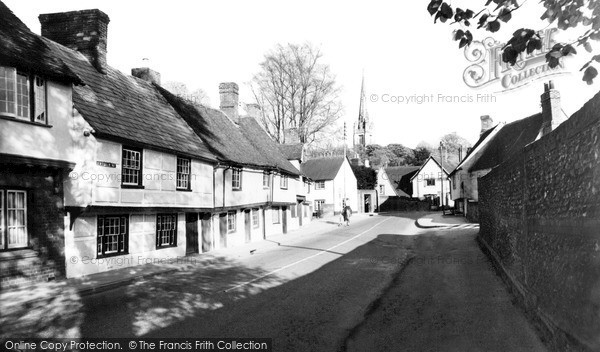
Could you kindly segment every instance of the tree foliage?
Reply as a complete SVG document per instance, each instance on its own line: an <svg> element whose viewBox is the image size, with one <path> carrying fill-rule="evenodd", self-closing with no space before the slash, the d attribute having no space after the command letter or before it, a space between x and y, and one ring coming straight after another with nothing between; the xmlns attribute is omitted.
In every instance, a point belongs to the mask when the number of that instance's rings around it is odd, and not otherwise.
<svg viewBox="0 0 600 352"><path fill-rule="evenodd" d="M191 91L190 90L185 83L177 81L169 81L163 84L163 88L180 97L187 100L197 104L208 106L210 105L210 100L208 96L205 91L199 88L195 90Z"/></svg>
<svg viewBox="0 0 600 352"><path fill-rule="evenodd" d="M279 142L285 142L285 137L283 131L287 128L297 128L301 143L311 144L318 135L336 122L342 113L342 106L339 97L340 90L336 82L335 76L328 65L322 61L323 53L317 48L307 43L299 45L295 44L278 45L266 54L259 71L252 80L251 87L257 103L262 107L263 115L263 124L272 136Z"/></svg>
<svg viewBox="0 0 600 352"><path fill-rule="evenodd" d="M357 185L358 189L375 189L377 180L377 175L375 169L367 167L360 165L352 165L352 169L354 174L357 179Z"/></svg>
<svg viewBox="0 0 600 352"><path fill-rule="evenodd" d="M577 53L576 46L583 47L589 54L593 51L591 41L600 41L600 0L540 0L544 8L540 18L556 25L560 30L568 30L580 26L584 28L583 34L571 43L557 43L546 55L546 60L549 66L553 68L559 65L561 58ZM521 7L526 0L522 0L520 4L517 0L485 0L482 4L482 8L477 11L455 7L443 0L430 0L427 10L434 19L435 24L438 20L443 23L450 21L450 25L458 25L462 28L454 30L453 39L459 42L459 48L469 45L473 40L472 28L481 29L493 33L497 32L501 27L503 23L509 22L513 17L513 13ZM502 60L514 66L520 54L525 53L529 54L542 47L542 39L534 29L522 28L515 31L502 50ZM584 71L582 79L589 84L593 84L593 79L599 74L595 66L600 63L600 55L590 55L590 58L580 70Z"/></svg>

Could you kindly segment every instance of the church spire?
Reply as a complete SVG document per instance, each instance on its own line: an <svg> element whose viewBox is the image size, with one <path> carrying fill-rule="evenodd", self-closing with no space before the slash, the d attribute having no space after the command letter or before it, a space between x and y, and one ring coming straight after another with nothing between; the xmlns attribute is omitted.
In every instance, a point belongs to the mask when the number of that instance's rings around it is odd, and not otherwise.
<svg viewBox="0 0 600 352"><path fill-rule="evenodd" d="M369 127L369 118L366 103L367 103L365 91L364 76L364 69L363 71L361 85L360 99L359 108L358 121L355 128L354 145L359 145L364 147L368 144L367 139L370 134Z"/></svg>

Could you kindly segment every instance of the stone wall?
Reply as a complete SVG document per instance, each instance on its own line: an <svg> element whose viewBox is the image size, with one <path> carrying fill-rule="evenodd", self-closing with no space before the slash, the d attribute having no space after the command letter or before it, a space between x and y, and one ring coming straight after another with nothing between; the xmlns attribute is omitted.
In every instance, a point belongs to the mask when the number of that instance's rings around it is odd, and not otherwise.
<svg viewBox="0 0 600 352"><path fill-rule="evenodd" d="M600 95L598 95L554 131L528 146L516 157L500 165L479 180L479 213L481 228L479 239L528 312L534 319L551 346L559 350L600 350L600 248Z"/></svg>

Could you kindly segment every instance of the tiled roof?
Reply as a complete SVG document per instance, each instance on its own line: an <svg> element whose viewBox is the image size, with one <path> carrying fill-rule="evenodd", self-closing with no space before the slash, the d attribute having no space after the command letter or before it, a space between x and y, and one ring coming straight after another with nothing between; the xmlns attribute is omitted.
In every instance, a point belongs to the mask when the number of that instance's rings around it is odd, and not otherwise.
<svg viewBox="0 0 600 352"><path fill-rule="evenodd" d="M420 170L421 166L400 166L396 167L392 167L384 168L390 182L395 189L398 196L403 196L410 197L410 194L412 194L412 185L410 181L411 177L415 174Z"/></svg>
<svg viewBox="0 0 600 352"><path fill-rule="evenodd" d="M288 159L286 160L296 160L300 161L302 158L304 144L279 144L279 149L283 155Z"/></svg>
<svg viewBox="0 0 600 352"><path fill-rule="evenodd" d="M267 134L253 117L244 117L240 119L240 126L243 133L250 142L268 162L270 166L273 166L278 169L294 175L300 175L300 172L289 162L287 157L280 151L279 147L280 145L276 142Z"/></svg>
<svg viewBox="0 0 600 352"><path fill-rule="evenodd" d="M298 171L281 154L275 144L271 144L268 136L252 118L242 118L238 127L222 111L189 102L177 96L162 88L158 87L158 89L166 99L187 122L208 147L218 160L244 166L256 167L264 169L278 169L289 174L298 175Z"/></svg>
<svg viewBox="0 0 600 352"><path fill-rule="evenodd" d="M540 132L542 124L542 114L538 113L529 117L504 125L493 137L486 146L478 160L473 164L469 170L470 172L492 168L507 160L521 151L528 144L535 141Z"/></svg>
<svg viewBox="0 0 600 352"><path fill-rule="evenodd" d="M47 45L53 48L54 54L59 57L86 82L86 86L80 87L74 87L73 100L75 107L83 117L94 129L99 137L109 138L117 138L120 142L136 144L211 161L216 161L216 159L192 129L177 113L151 83L126 75L108 66L106 75L99 73L82 54L42 37Z"/></svg>
<svg viewBox="0 0 600 352"><path fill-rule="evenodd" d="M62 82L66 82L78 84L83 84L82 80L66 66L64 62L54 56L51 50L41 38L41 37L31 32L27 26L15 16L9 8L0 0L0 64L8 66L15 67L19 70L34 73L49 79Z"/></svg>
<svg viewBox="0 0 600 352"><path fill-rule="evenodd" d="M318 181L333 180L336 176L345 159L342 155L338 157L328 157L312 159L308 160L301 164L301 169L302 173L314 181Z"/></svg>

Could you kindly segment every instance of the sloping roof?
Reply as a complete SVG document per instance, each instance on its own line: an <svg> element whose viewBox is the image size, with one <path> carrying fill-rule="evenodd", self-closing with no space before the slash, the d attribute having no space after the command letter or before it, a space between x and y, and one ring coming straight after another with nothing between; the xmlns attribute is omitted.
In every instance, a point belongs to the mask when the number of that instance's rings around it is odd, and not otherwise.
<svg viewBox="0 0 600 352"><path fill-rule="evenodd" d="M507 160L521 151L528 144L535 141L540 132L542 125L542 114L538 113L523 119L504 125L493 137L483 151L479 159L473 164L469 170L470 172L492 168Z"/></svg>
<svg viewBox="0 0 600 352"><path fill-rule="evenodd" d="M392 186L394 186L396 192L398 196L403 197L410 197L410 194L412 194L412 185L410 181L411 177L417 173L421 168L421 166L399 166L397 167L389 167L384 169Z"/></svg>
<svg viewBox="0 0 600 352"><path fill-rule="evenodd" d="M59 57L78 75L83 78L87 85L82 87L74 87L73 96L73 102L76 108L87 122L93 127L99 137L117 138L124 143L137 143L149 147L212 161L217 160L189 125L177 113L152 84L143 80L128 76L113 68L108 66L106 74L99 73L82 54L45 38L42 38L47 45L53 48L53 53Z"/></svg>
<svg viewBox="0 0 600 352"><path fill-rule="evenodd" d="M279 170L294 175L299 175L298 170L282 156L277 147L255 121L250 118L241 118L239 127L234 123L221 111L192 103L173 94L161 87L156 87L160 92L175 109L187 122L210 150L220 161L232 163L241 166L247 166L268 169Z"/></svg>
<svg viewBox="0 0 600 352"><path fill-rule="evenodd" d="M333 180L338 173L345 159L342 155L337 157L327 157L312 159L308 160L301 164L301 169L302 173L311 179L315 181L320 181Z"/></svg>
<svg viewBox="0 0 600 352"><path fill-rule="evenodd" d="M412 174L411 179L415 177L425 166L428 162L429 160L433 160L441 169L442 165L440 161L440 158L436 156L430 155L430 157L420 166L418 171L416 173ZM455 167L457 166L453 165L455 166L450 165L447 161L446 163L445 161L443 169L448 176L448 172L447 170L449 169L448 165L453 168L451 168L451 170Z"/></svg>
<svg viewBox="0 0 600 352"><path fill-rule="evenodd" d="M280 151L279 147L280 145L276 142L267 134L253 117L242 117L240 120L240 127L243 133L250 142L260 153L265 158L266 158L269 165L294 175L299 175L300 171L298 170L289 162L287 157Z"/></svg>
<svg viewBox="0 0 600 352"><path fill-rule="evenodd" d="M0 64L8 66L15 67L20 70L37 74L46 78L61 82L66 82L78 84L83 84L82 80L66 66L64 62L54 56L51 50L41 38L41 37L31 32L25 24L13 14L11 10L0 0Z"/></svg>
<svg viewBox="0 0 600 352"><path fill-rule="evenodd" d="M303 149L303 144L279 144L279 149L284 156L285 156L287 160L296 160L300 161L302 159Z"/></svg>
<svg viewBox="0 0 600 352"><path fill-rule="evenodd" d="M477 150L482 143L491 135L494 130L501 128L501 124L499 124L487 130L482 134L481 133L480 137L476 143L471 147L469 151L458 165L457 165L449 170L452 170L449 175L451 176L455 173L462 164L462 163L466 161L469 156Z"/></svg>

